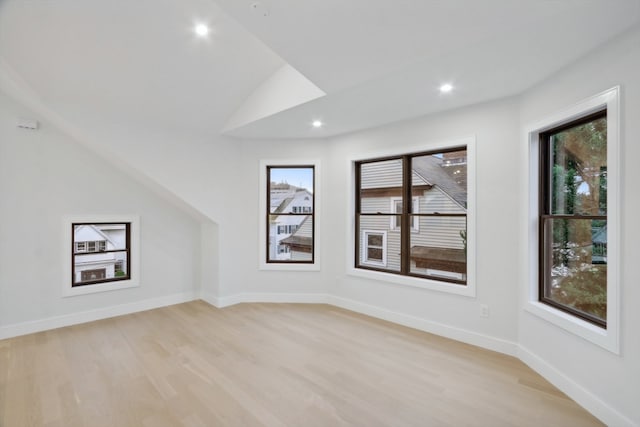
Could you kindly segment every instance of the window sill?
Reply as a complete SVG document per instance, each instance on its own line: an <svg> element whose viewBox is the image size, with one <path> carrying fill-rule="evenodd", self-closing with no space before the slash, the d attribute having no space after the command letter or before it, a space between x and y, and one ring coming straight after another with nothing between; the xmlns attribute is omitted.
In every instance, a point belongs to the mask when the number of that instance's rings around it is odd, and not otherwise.
<svg viewBox="0 0 640 427"><path fill-rule="evenodd" d="M318 263L308 264L300 264L290 263L292 264L284 263L264 263L264 262L260 264L259 270L264 271L292 271L307 272L320 271L320 266Z"/></svg>
<svg viewBox="0 0 640 427"><path fill-rule="evenodd" d="M136 287L140 287L138 281L128 280L121 280L119 281L87 285L72 287L65 287L63 296L68 297L80 295L85 295L95 293L112 291Z"/></svg>
<svg viewBox="0 0 640 427"><path fill-rule="evenodd" d="M475 286L468 281L466 285L462 285L443 282L431 279L397 275L392 273L387 273L354 268L347 269L347 274L351 276L363 278L394 284L453 294L475 298L476 295Z"/></svg>
<svg viewBox="0 0 640 427"><path fill-rule="evenodd" d="M528 301L525 306L526 311L550 323L599 346L615 354L620 354L618 342L616 334L611 331L602 328L543 303L532 301Z"/></svg>

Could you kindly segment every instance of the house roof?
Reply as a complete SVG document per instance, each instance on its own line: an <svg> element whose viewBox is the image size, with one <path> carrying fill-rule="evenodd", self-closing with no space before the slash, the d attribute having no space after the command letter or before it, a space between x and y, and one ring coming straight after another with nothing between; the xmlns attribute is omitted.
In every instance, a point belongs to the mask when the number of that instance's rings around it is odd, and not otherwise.
<svg viewBox="0 0 640 427"><path fill-rule="evenodd" d="M286 198L281 201L281 202L274 211L275 214L284 212L284 211L287 207L294 199L294 197L286 197Z"/></svg>
<svg viewBox="0 0 640 427"><path fill-rule="evenodd" d="M282 240L281 241L282 244L286 244L294 246L306 246L310 247L312 244L312 238L310 237L301 236L297 236L294 234Z"/></svg>
<svg viewBox="0 0 640 427"><path fill-rule="evenodd" d="M99 228L93 225L89 224L84 224L80 225L77 225L74 230L74 241L95 241L104 240L114 244L114 243L110 236L106 233L102 232Z"/></svg>
<svg viewBox="0 0 640 427"><path fill-rule="evenodd" d="M429 155L427 156L421 156L412 158L412 165L413 171L419 175L424 181L440 189L459 204L463 208L467 208L466 173L466 167L462 168L452 168L445 165L445 161L441 158ZM461 171L457 178L453 178L456 170Z"/></svg>
<svg viewBox="0 0 640 427"><path fill-rule="evenodd" d="M299 247L306 247L310 248L313 243L311 225L312 225L311 216L306 216L299 226L297 230L290 236L282 240L281 243Z"/></svg>
<svg viewBox="0 0 640 427"><path fill-rule="evenodd" d="M592 242L595 243L599 243L606 244L607 242L607 229L606 225L601 228L595 232L595 233L592 237Z"/></svg>

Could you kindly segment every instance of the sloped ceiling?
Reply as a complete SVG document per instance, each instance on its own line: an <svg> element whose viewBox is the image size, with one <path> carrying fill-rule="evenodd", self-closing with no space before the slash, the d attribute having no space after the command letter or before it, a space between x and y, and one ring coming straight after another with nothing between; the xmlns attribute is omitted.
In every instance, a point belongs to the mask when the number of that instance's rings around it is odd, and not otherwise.
<svg viewBox="0 0 640 427"><path fill-rule="evenodd" d="M193 134L214 138L222 133L244 138L295 138L324 137L519 93L639 22L640 0L332 0L312 1L290 0L0 0L0 57L48 106L70 120L85 118ZM196 22L207 22L213 30L207 39L196 39L191 30ZM295 70L296 86L276 74L285 67ZM285 89L293 87L309 87L314 96L296 96ZM440 95L438 85L451 81L456 89L449 95ZM265 81L280 83L282 90L265 90ZM248 119L245 112L260 104L260 114ZM326 122L320 131L309 126L315 118ZM283 99L260 100L263 92L275 97L281 91Z"/></svg>

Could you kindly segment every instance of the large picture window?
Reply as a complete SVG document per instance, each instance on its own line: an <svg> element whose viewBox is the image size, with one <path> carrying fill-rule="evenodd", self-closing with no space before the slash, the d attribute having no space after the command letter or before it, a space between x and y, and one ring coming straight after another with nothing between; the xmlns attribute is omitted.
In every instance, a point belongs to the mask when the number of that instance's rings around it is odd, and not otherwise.
<svg viewBox="0 0 640 427"><path fill-rule="evenodd" d="M356 185L355 216L355 267L407 276L419 277L466 286L467 272L467 147L456 147L443 150L360 161L355 163Z"/></svg>
<svg viewBox="0 0 640 427"><path fill-rule="evenodd" d="M540 133L539 270L539 301L606 328L607 322L607 111L603 110Z"/></svg>
<svg viewBox="0 0 640 427"><path fill-rule="evenodd" d="M266 198L266 250L265 255L267 264L313 264L315 256L315 241L314 237L315 223L315 165L281 165L275 166L267 165L266 170L267 179Z"/></svg>
<svg viewBox="0 0 640 427"><path fill-rule="evenodd" d="M131 261L130 251L131 245L131 222L123 223L71 223L72 247L71 261L72 265L71 286L76 287L130 279Z"/></svg>

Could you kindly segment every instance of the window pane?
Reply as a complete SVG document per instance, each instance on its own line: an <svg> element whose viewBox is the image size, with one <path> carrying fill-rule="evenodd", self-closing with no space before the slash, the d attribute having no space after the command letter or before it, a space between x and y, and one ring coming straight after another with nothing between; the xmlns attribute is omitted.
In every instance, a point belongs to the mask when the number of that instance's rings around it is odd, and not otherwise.
<svg viewBox="0 0 640 427"><path fill-rule="evenodd" d="M606 321L607 267L607 230L606 221L602 220L568 219L547 219L544 225L544 242L545 252L547 256L545 260L545 277L543 289L544 297L558 303Z"/></svg>
<svg viewBox="0 0 640 427"><path fill-rule="evenodd" d="M314 168L310 167L291 168L285 167L269 167L269 177L270 213L313 213L314 172Z"/></svg>
<svg viewBox="0 0 640 427"><path fill-rule="evenodd" d="M121 223L119 224L74 224L74 247L77 252L95 252L107 250L125 250L127 243L127 224Z"/></svg>
<svg viewBox="0 0 640 427"><path fill-rule="evenodd" d="M606 206L607 142L606 137L607 127L606 116L550 135L550 152L551 213L556 214L606 215Z"/></svg>
<svg viewBox="0 0 640 427"><path fill-rule="evenodd" d="M73 285L79 285L101 280L124 278L128 278L128 267L127 252L123 251L121 252L114 252L102 253L98 252L79 255L74 255Z"/></svg>
<svg viewBox="0 0 640 427"><path fill-rule="evenodd" d="M361 213L394 213L394 208L390 203L391 197L402 197L402 159L388 160L361 164L360 173L360 193Z"/></svg>
<svg viewBox="0 0 640 427"><path fill-rule="evenodd" d="M309 215L269 215L269 236L268 261L312 261L313 239L313 217Z"/></svg>
<svg viewBox="0 0 640 427"><path fill-rule="evenodd" d="M418 217L420 222L420 233L411 233L411 273L460 280L466 280L466 217L429 216L427 217Z"/></svg>
<svg viewBox="0 0 640 427"><path fill-rule="evenodd" d="M388 215L361 216L359 218L360 223L359 230L359 250L358 261L359 265L368 266L396 272L400 271L400 233L388 233L390 221L393 217Z"/></svg>
<svg viewBox="0 0 640 427"><path fill-rule="evenodd" d="M465 149L459 151L412 157L412 196L420 198L419 213L465 213L467 205L467 153Z"/></svg>
<svg viewBox="0 0 640 427"><path fill-rule="evenodd" d="M369 247L373 246L382 248L383 242L383 235L381 234L370 234L366 237L368 237L368 241L367 243Z"/></svg>

